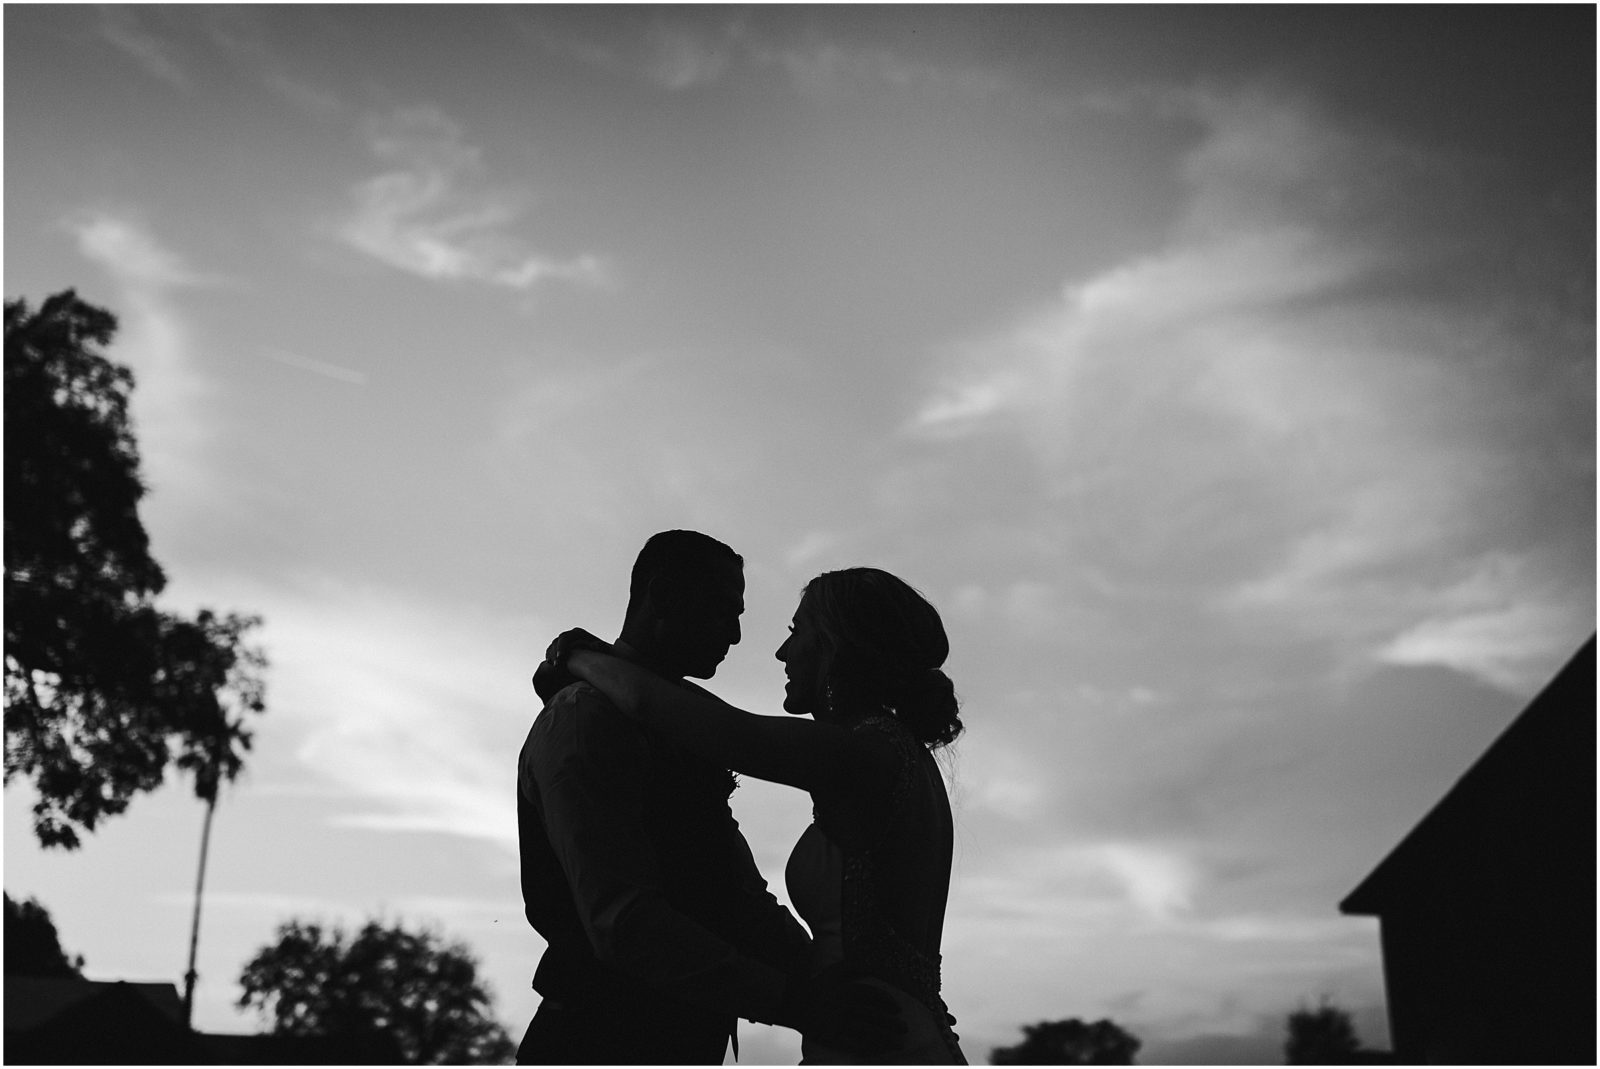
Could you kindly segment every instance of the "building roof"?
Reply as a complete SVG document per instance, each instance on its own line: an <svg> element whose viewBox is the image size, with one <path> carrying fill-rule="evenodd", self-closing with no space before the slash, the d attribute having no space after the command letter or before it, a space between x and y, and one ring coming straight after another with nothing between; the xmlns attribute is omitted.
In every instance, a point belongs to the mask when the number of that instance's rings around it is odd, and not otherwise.
<svg viewBox="0 0 1600 1069"><path fill-rule="evenodd" d="M1461 879L1498 850L1513 848L1532 852L1570 850L1574 842L1593 859L1596 725L1596 639L1591 638L1419 823L1339 905L1345 914L1380 915L1399 903L1435 894L1445 881Z"/></svg>
<svg viewBox="0 0 1600 1069"><path fill-rule="evenodd" d="M4 1029L8 1032L28 1031L48 1024L94 1000L114 997L120 999L136 995L162 1016L180 1025L183 1019L183 1006L174 983L97 982L73 977L36 977L8 974L4 979Z"/></svg>
<svg viewBox="0 0 1600 1069"><path fill-rule="evenodd" d="M216 1033L203 1034L199 1037L210 1063L222 1065L392 1065L404 1062L404 1055L395 1036L385 1032L372 1031L311 1035L243 1035Z"/></svg>

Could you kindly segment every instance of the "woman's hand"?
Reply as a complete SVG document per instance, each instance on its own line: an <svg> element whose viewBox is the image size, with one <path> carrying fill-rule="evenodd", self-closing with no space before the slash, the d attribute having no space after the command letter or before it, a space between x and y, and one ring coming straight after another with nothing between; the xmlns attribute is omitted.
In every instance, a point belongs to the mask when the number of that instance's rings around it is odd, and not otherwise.
<svg viewBox="0 0 1600 1069"><path fill-rule="evenodd" d="M567 671L566 659L574 651L584 649L604 653L612 653L612 646L581 628L573 628L560 634L548 647L546 653L546 663L550 664L559 671Z"/></svg>
<svg viewBox="0 0 1600 1069"><path fill-rule="evenodd" d="M547 648L545 659L538 667L533 677L533 685L540 698L548 702L558 691L581 680L568 669L567 658L574 650L585 649L601 652L611 652L612 647L583 629L574 628L560 634Z"/></svg>

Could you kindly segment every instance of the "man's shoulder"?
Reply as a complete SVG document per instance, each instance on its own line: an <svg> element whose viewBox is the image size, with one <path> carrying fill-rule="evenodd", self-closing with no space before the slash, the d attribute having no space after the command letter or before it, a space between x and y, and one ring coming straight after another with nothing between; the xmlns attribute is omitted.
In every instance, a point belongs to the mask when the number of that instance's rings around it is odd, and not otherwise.
<svg viewBox="0 0 1600 1069"><path fill-rule="evenodd" d="M615 708L604 693L586 681L578 680L568 684L551 696L544 706L544 712L556 711L557 712L594 705L600 705L610 709Z"/></svg>
<svg viewBox="0 0 1600 1069"><path fill-rule="evenodd" d="M641 729L625 716L603 692L586 682L578 681L565 687L551 696L535 719L528 735L528 746L553 747L581 750L624 743L642 737Z"/></svg>

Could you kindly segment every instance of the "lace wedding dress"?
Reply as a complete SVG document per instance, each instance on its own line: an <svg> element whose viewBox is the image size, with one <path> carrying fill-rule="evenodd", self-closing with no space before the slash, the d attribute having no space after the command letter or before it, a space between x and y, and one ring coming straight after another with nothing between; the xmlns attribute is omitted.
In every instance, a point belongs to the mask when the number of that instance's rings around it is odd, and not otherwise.
<svg viewBox="0 0 1600 1069"><path fill-rule="evenodd" d="M789 897L813 933L812 973L839 969L851 976L862 976L895 999L908 1029L905 1045L885 1057L871 1057L827 1046L802 1036L802 1064L966 1064L940 994L939 938L949 877L949 814L941 777L931 755L894 718L877 716L860 723L855 730L882 732L890 738L900 758L885 817L868 835L843 822L860 819L844 807L816 802L813 822L793 849L785 872ZM897 928L897 919L920 919L920 938L912 938Z"/></svg>

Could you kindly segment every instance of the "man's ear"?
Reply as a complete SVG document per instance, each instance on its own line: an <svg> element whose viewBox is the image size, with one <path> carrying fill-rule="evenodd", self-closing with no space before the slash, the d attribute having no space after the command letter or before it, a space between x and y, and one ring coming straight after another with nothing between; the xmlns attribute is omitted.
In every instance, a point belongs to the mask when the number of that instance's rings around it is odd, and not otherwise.
<svg viewBox="0 0 1600 1069"><path fill-rule="evenodd" d="M647 608L651 617L658 620L677 617L683 597L681 585L672 577L664 573L656 573L647 580L646 589Z"/></svg>

